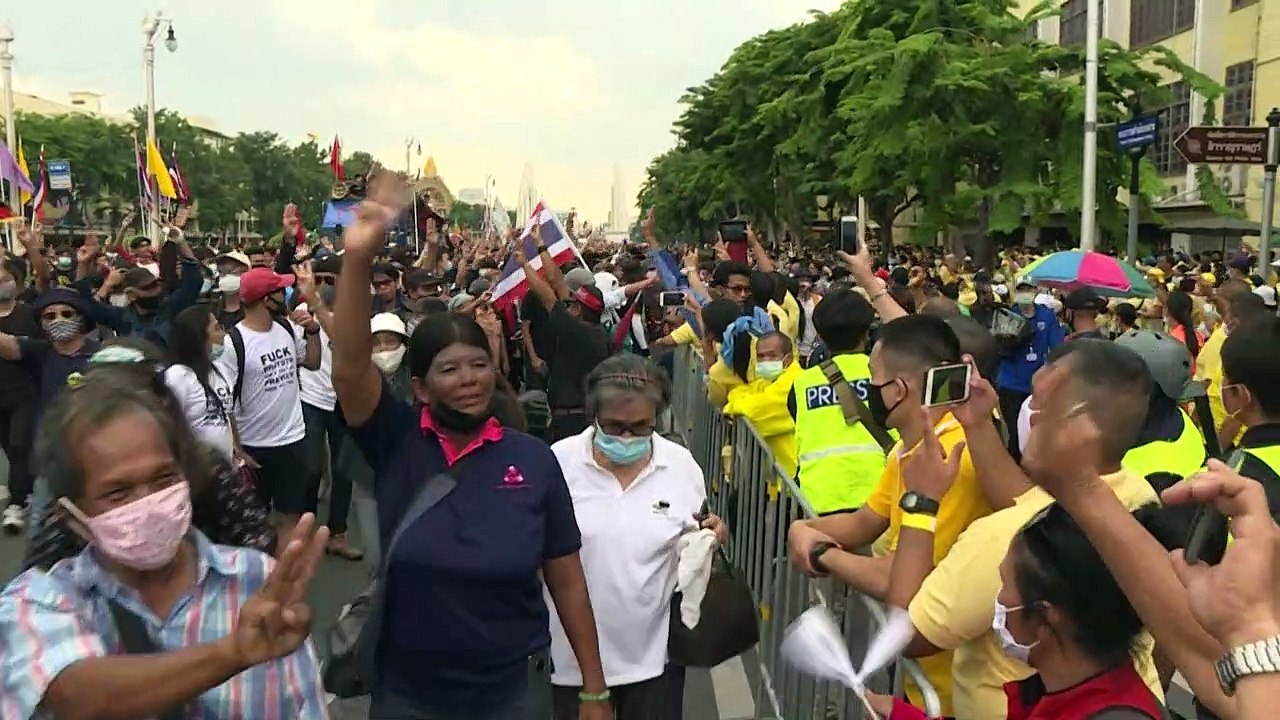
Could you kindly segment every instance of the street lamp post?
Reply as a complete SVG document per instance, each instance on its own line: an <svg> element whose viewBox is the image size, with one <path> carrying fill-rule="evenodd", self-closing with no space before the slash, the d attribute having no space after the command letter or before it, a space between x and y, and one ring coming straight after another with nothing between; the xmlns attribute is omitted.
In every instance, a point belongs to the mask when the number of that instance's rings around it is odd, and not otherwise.
<svg viewBox="0 0 1280 720"><path fill-rule="evenodd" d="M1093 251L1095 247L1096 222L1097 124L1100 17L1099 0L1086 0L1086 53L1085 76L1084 146L1082 175L1080 248L1085 251Z"/></svg>
<svg viewBox="0 0 1280 720"><path fill-rule="evenodd" d="M12 152L17 153L12 80L12 66L13 56L9 50L14 37L12 30L6 25L0 23L0 74L3 78L3 112L6 131L6 142ZM19 190L16 183L10 181L7 201L15 212L19 212ZM14 244L14 225L10 223L7 230L7 246L11 252L21 252Z"/></svg>
<svg viewBox="0 0 1280 720"><path fill-rule="evenodd" d="M146 94L147 126L147 136L148 148L156 143L155 66L155 54L154 39L161 28L165 27L167 31L165 46L171 53L176 51L177 43L171 19L158 12L145 17L143 24L143 34L144 38L143 53ZM160 235L159 213L153 208L149 222L149 233L153 247L158 247ZM157 207L159 201L156 197Z"/></svg>

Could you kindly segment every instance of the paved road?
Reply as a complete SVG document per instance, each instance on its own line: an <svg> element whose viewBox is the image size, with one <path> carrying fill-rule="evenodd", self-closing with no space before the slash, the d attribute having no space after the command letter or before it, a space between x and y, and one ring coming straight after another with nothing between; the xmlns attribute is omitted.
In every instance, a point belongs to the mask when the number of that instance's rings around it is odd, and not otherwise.
<svg viewBox="0 0 1280 720"><path fill-rule="evenodd" d="M736 660L712 671L693 671L689 673L686 690L686 717L690 720L737 720L754 716L754 707L751 703L740 661ZM309 598L317 620L315 636L321 654L325 652L324 641L329 627L337 616L340 608L367 584L370 570L366 563L353 563L334 558L326 558L311 587ZM25 538L0 537L0 583L6 582L15 575L20 566L25 543ZM363 699L335 702L334 720L355 720L367 717L367 701ZM7 468L0 453L0 484L4 481ZM354 529L351 537L360 537ZM721 699L717 704L717 689Z"/></svg>

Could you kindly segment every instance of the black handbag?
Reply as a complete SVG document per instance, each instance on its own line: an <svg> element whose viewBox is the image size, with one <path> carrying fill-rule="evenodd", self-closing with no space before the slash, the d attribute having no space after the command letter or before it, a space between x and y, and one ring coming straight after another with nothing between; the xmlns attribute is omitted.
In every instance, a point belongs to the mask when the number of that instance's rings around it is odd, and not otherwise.
<svg viewBox="0 0 1280 720"><path fill-rule="evenodd" d="M686 627L681 620L679 611L682 595L678 592L673 596L668 652L671 663L682 667L711 668L752 648L759 642L759 617L753 593L743 574L732 566L722 549L717 548L713 561L713 568L701 606L701 615L698 624L692 628Z"/></svg>
<svg viewBox="0 0 1280 720"><path fill-rule="evenodd" d="M346 607L329 633L329 656L322 666L322 681L325 690L344 699L371 694L376 684L378 673L376 659L377 645L381 635L385 597L385 577L395 548L402 535L416 520L441 501L456 488L457 482L450 474L442 473L432 477L424 483L398 524L382 557L382 564L373 582ZM457 470L461 462L452 469Z"/></svg>

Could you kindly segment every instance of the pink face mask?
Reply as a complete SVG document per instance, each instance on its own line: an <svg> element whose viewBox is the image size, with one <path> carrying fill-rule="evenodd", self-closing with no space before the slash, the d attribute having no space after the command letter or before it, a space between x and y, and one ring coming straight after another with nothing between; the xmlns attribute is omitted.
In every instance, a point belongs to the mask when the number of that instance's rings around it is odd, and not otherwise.
<svg viewBox="0 0 1280 720"><path fill-rule="evenodd" d="M94 517L88 517L66 499L61 499L62 506L87 527L92 536L92 542L101 553L126 566L143 572L160 568L172 561L190 527L192 513L189 484L183 481Z"/></svg>

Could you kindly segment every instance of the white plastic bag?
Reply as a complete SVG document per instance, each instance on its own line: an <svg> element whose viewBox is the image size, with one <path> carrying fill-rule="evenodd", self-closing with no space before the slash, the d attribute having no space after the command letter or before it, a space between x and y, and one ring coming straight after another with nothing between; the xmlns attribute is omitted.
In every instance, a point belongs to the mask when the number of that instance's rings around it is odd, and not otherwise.
<svg viewBox="0 0 1280 720"><path fill-rule="evenodd" d="M852 690L873 717L878 716L867 700L865 682L867 678L893 661L911 640L913 628L906 610L892 609L882 630L872 639L860 670L855 671L846 643L837 625L825 607L816 606L804 612L787 628L781 647L782 656L789 664L804 673L821 679L838 682Z"/></svg>

